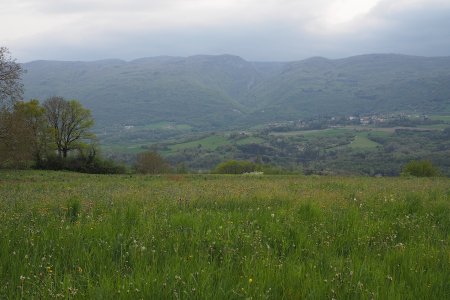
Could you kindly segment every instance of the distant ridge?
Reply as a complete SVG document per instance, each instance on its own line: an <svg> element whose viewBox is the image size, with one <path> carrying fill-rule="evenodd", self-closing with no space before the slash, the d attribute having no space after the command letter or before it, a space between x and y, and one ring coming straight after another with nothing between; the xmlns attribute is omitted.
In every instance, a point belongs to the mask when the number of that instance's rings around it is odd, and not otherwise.
<svg viewBox="0 0 450 300"><path fill-rule="evenodd" d="M320 115L341 115L394 112L450 113L450 57L422 57L397 54L367 54L340 59L317 57L291 62L250 62L233 55L198 55L187 57L162 56L136 59L131 61L110 59L87 62L59 61L36 61L23 64L27 72L24 76L25 99L37 98L42 100L54 95L78 99L93 112L99 127L114 124L147 124L164 121L188 124L196 128L219 128L232 125L248 125L280 120L308 118Z"/></svg>

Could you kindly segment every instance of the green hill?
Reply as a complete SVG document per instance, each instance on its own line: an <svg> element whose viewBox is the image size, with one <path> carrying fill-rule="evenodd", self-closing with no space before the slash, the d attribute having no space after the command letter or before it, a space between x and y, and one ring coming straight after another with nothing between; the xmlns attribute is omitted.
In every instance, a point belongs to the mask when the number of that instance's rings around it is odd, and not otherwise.
<svg viewBox="0 0 450 300"><path fill-rule="evenodd" d="M258 124L278 120L288 120L325 115L348 115L362 113L393 112L419 112L423 113L450 112L450 57L438 57L432 58L385 54L373 54L334 60L315 58L294 62L278 63L249 62L232 55L208 56L143 58L128 62L120 60L107 60L88 62L37 61L23 64L27 72L24 77L25 97L43 99L55 95L78 99L92 111L99 127L128 124L135 125L146 125L159 122L173 122L177 124L187 124L197 129L215 129L238 125Z"/></svg>
<svg viewBox="0 0 450 300"><path fill-rule="evenodd" d="M61 95L68 98L76 98L92 110L99 124L129 124L140 125L163 121L171 121L181 123L187 123L198 126L211 125L221 125L240 116L245 108L235 99L244 89L244 85L249 85L258 75L251 64L237 57L227 56L217 57L197 56L188 58L163 57L144 59L127 62L116 60L109 60L93 62L53 62L41 61L29 63L24 66L28 71L24 79L26 90L26 98L37 98L44 99L53 95Z"/></svg>
<svg viewBox="0 0 450 300"><path fill-rule="evenodd" d="M323 58L314 58L286 64L279 74L262 83L252 90L254 102L261 108L252 114L252 120L273 120L302 118L320 115L344 115L393 112L416 112L429 113L443 111L450 111L450 57L434 58L417 57L401 55L378 55L365 55L336 60L330 60Z"/></svg>

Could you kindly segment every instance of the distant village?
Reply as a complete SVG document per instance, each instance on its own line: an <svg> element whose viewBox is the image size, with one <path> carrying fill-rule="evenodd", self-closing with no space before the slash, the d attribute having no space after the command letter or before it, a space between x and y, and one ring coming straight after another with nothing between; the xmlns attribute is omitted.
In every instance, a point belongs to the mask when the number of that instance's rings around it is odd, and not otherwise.
<svg viewBox="0 0 450 300"><path fill-rule="evenodd" d="M393 127L397 126L412 127L423 125L429 125L442 123L442 121L435 120L431 120L427 114L402 114L384 114L362 115L338 116L326 116L313 118L305 120L287 121L273 122L269 124L266 129L273 131L311 130L318 130L328 128L332 128L344 126L362 126L385 127Z"/></svg>

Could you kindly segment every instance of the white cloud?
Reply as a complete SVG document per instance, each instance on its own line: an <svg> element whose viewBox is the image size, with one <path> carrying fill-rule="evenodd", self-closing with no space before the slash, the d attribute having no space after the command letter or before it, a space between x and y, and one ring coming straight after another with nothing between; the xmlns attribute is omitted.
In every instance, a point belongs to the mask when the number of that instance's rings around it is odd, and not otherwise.
<svg viewBox="0 0 450 300"><path fill-rule="evenodd" d="M447 16L450 20L450 4L447 0L233 0L40 0L2 0L0 39L21 60L40 59L92 59L112 57L131 58L142 56L171 54L182 55L201 53L232 53L251 59L298 59L313 55L345 56L361 52L399 52L407 49L411 54L433 55L438 53L432 49L437 44L446 45L445 37L449 37L450 29L442 26ZM450 47L446 47L446 54L450 55ZM412 26L416 32L408 32Z"/></svg>

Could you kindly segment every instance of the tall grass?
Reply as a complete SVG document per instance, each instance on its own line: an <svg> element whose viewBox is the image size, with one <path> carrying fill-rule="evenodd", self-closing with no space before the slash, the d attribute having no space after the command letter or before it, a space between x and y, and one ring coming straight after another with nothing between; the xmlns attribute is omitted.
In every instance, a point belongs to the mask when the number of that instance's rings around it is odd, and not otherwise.
<svg viewBox="0 0 450 300"><path fill-rule="evenodd" d="M450 185L449 179L295 177L291 176L263 177L227 176L101 176L54 172L0 172L0 298L58 298L155 299L159 298L192 299L244 298L265 299L369 299L448 299L450 295Z"/></svg>

